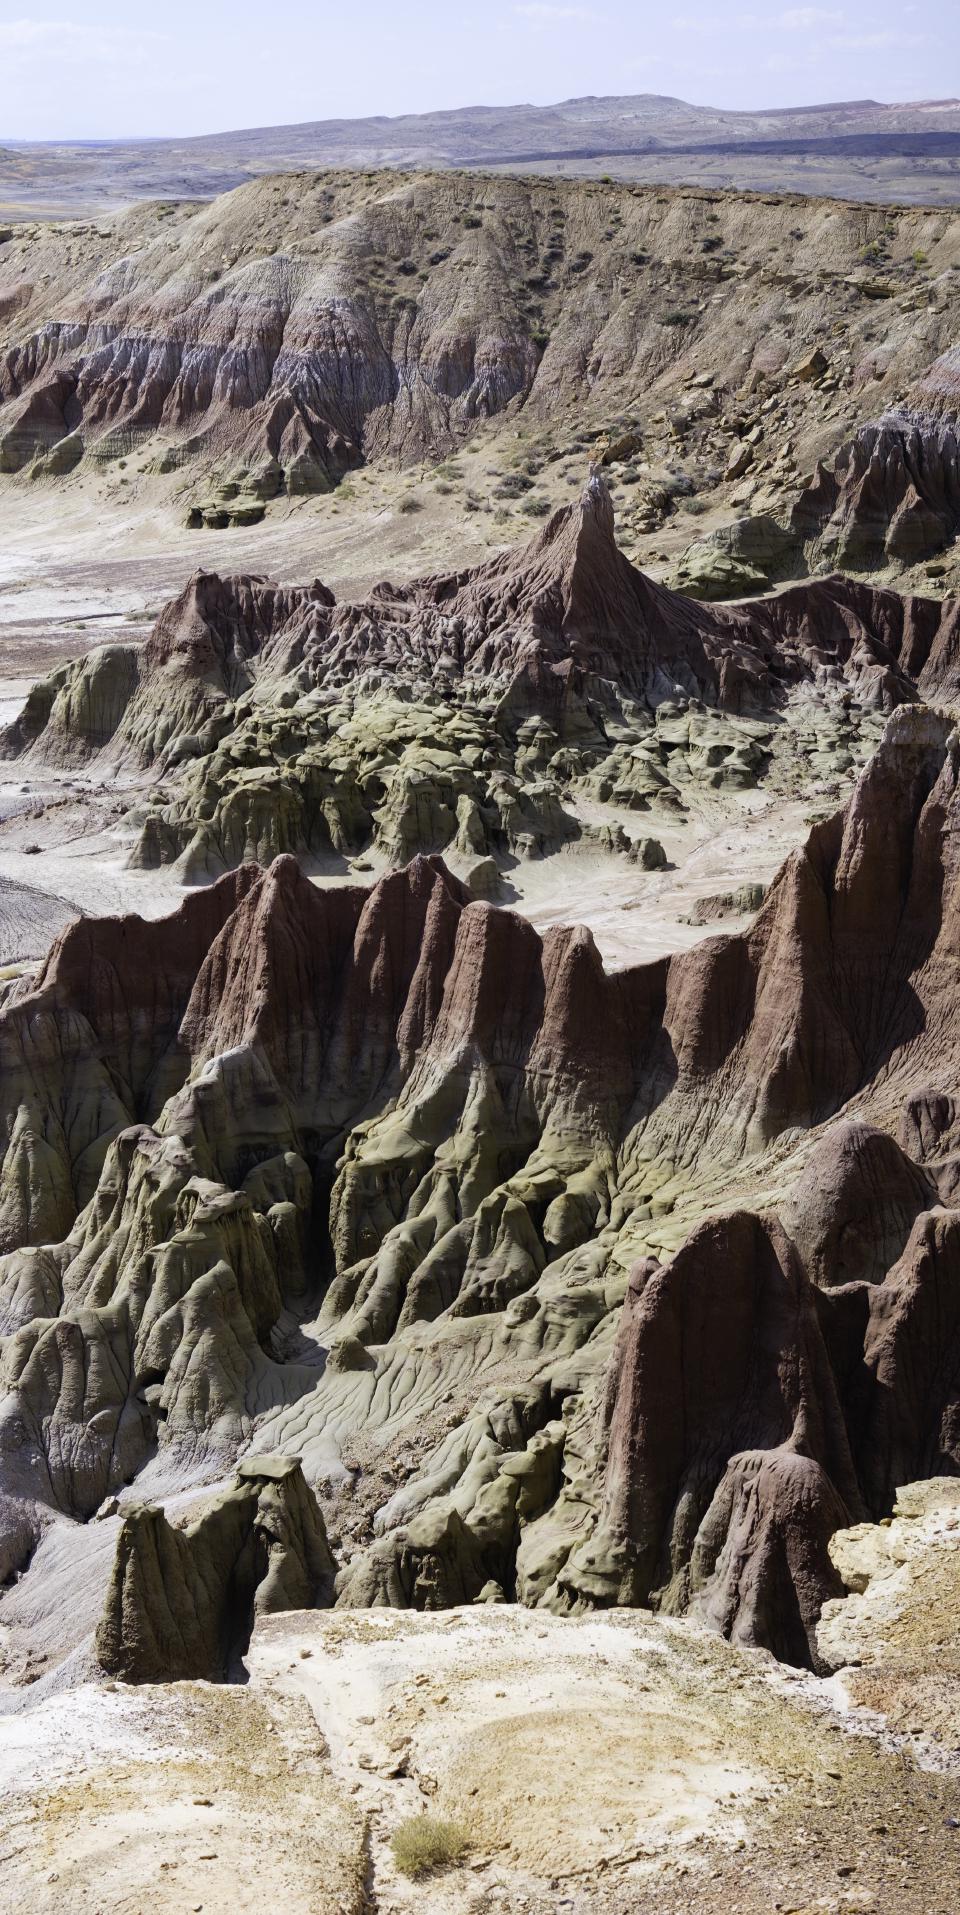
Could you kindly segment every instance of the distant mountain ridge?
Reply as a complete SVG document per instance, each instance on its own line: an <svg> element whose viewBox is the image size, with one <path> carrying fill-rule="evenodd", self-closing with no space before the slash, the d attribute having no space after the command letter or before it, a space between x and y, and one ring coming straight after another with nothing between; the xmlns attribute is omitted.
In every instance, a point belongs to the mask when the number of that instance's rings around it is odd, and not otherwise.
<svg viewBox="0 0 960 1915"><path fill-rule="evenodd" d="M960 197L960 100L886 104L868 100L745 112L695 105L672 96L642 95L576 98L552 105L474 106L416 115L308 122L290 126L238 129L191 138L80 142L8 143L0 149L0 218L76 214L148 197L212 197L264 172L327 167L471 167L599 172L663 183L698 183L767 190L809 191L853 198L954 204Z"/></svg>

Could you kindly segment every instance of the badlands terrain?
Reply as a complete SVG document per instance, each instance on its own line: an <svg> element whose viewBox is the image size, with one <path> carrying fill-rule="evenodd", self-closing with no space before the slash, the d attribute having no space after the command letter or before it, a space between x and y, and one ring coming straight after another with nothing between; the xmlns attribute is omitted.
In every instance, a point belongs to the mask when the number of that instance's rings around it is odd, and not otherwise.
<svg viewBox="0 0 960 1915"><path fill-rule="evenodd" d="M867 100L750 113L695 105L669 96L649 94L618 97L582 97L547 106L471 107L445 112L246 129L193 138L77 143L19 142L0 148L0 218L98 213L137 199L161 196L209 198L264 173L323 167L474 168L600 178L604 175L655 183L784 190L896 202L956 203L960 162L960 102L955 98L891 104ZM817 34L818 20L811 15L807 31Z"/></svg>
<svg viewBox="0 0 960 1915"><path fill-rule="evenodd" d="M4 640L0 804L0 1834L4 1904L50 1910L600 1911L953 1911L960 1891L960 994L960 633L958 411L960 223L952 209L439 171L270 175L202 206L170 198L91 218L11 224L0 246L0 605Z"/></svg>

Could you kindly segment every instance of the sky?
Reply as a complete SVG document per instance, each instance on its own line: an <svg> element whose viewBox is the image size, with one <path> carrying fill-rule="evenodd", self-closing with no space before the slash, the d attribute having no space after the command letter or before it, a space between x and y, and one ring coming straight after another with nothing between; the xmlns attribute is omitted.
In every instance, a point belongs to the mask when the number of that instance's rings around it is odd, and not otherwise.
<svg viewBox="0 0 960 1915"><path fill-rule="evenodd" d="M960 95L960 0L846 0L846 4L783 7L759 0L737 12L735 0L680 0L675 10L658 0L399 0L171 0L138 10L134 0L0 0L0 145L4 139L90 139L185 135L308 120L425 111L479 104L546 103L586 94L659 93L728 108L787 106L870 97L888 102Z"/></svg>

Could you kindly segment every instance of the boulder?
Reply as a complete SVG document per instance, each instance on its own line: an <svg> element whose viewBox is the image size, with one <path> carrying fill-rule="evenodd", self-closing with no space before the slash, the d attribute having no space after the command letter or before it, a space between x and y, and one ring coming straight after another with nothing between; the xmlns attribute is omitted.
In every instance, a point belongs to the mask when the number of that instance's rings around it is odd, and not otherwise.
<svg viewBox="0 0 960 1915"><path fill-rule="evenodd" d="M806 352L790 369L792 377L804 383L816 382L822 379L829 370L829 361L820 346L815 346Z"/></svg>

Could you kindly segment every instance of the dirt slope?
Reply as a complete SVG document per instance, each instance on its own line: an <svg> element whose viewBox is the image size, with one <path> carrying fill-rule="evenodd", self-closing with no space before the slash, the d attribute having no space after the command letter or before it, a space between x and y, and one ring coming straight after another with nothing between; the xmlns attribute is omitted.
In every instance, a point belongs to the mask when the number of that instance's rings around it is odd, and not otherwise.
<svg viewBox="0 0 960 1915"><path fill-rule="evenodd" d="M26 229L0 246L0 310L7 343L0 362L0 445L5 468L65 475L84 459L100 466L145 453L163 468L204 460L245 466L260 479L251 496L323 487L362 459L437 457L463 442L478 422L522 409L526 420L600 429L628 408L644 428L665 399L708 372L717 396L700 398L705 468L721 479L745 420L723 391L742 391L752 374L776 379L820 342L839 390L863 414L899 397L956 334L952 268L960 265L960 227L953 215L810 202L442 175L396 178L333 174L266 179L204 207L146 206L99 227ZM807 437L839 402L819 388L804 392ZM873 249L883 252L890 299L879 309L863 287L876 277Z"/></svg>

